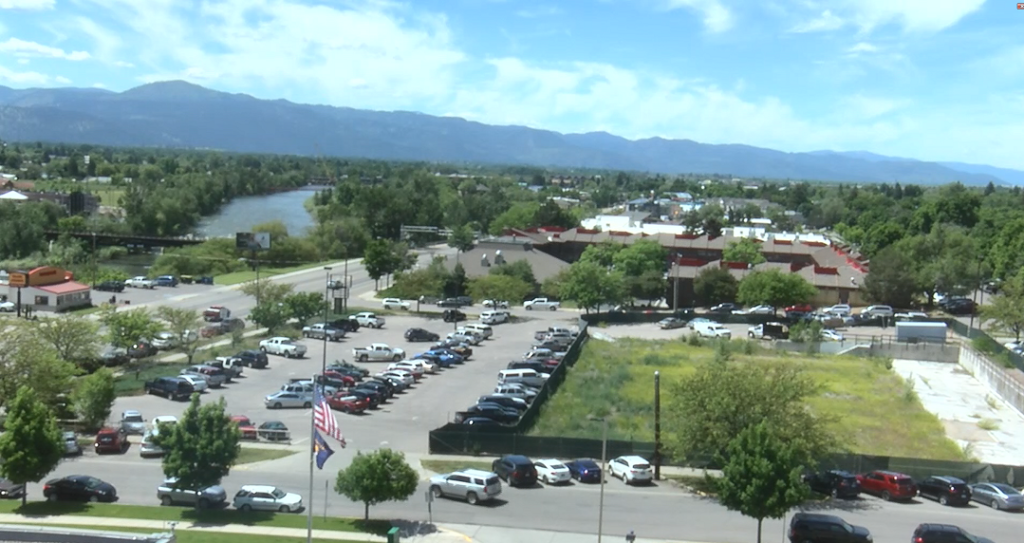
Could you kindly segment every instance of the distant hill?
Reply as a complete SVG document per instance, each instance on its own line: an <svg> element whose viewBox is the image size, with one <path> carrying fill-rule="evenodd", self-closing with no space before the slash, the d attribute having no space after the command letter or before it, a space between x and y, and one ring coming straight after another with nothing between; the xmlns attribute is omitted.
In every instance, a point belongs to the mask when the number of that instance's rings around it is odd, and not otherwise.
<svg viewBox="0 0 1024 543"><path fill-rule="evenodd" d="M16 141L47 141L119 146L151 146L218 149L223 151L311 155L319 151L326 155L393 160L414 160L628 170L667 173L725 174L734 176L850 182L894 182L933 184L961 181L967 184L1020 183L1024 172L979 166L942 164L884 157L880 155L825 152L789 153L743 145L709 145L688 140L646 139L633 141L607 133L565 134L519 126L494 126L452 117L439 117L411 112L385 112L292 103L284 100L260 100L247 95L224 93L179 81L147 84L121 93L92 89L13 89L0 86L0 138Z"/></svg>

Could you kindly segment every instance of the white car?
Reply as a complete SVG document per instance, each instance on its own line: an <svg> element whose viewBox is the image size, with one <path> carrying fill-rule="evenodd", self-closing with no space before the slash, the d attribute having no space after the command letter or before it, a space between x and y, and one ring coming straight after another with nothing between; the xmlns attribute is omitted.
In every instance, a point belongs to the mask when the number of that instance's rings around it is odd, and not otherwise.
<svg viewBox="0 0 1024 543"><path fill-rule="evenodd" d="M382 301L382 305L385 310L396 309L409 310L411 306L410 307L410 302L406 301L396 298L386 298Z"/></svg>
<svg viewBox="0 0 1024 543"><path fill-rule="evenodd" d="M553 459L534 460L534 465L536 469L538 478L541 482L549 484L563 484L571 481L571 473L568 467L558 460Z"/></svg>
<svg viewBox="0 0 1024 543"><path fill-rule="evenodd" d="M396 369L409 371L415 375L413 376L421 377L425 374L432 374L436 372L435 366L428 361L421 359L416 359L412 360L405 360L389 364L387 370L394 370Z"/></svg>
<svg viewBox="0 0 1024 543"><path fill-rule="evenodd" d="M132 278L125 281L125 286L133 288L154 289L155 287L155 281L151 280L144 276L137 276Z"/></svg>
<svg viewBox="0 0 1024 543"><path fill-rule="evenodd" d="M759 305L746 309L733 310L733 314L742 315L773 315L775 311L773 307L768 305Z"/></svg>
<svg viewBox="0 0 1024 543"><path fill-rule="evenodd" d="M165 455L163 449L156 445L154 441L155 436L159 433L157 429L154 429L147 432L144 436L140 444L140 456L144 458L156 457Z"/></svg>
<svg viewBox="0 0 1024 543"><path fill-rule="evenodd" d="M267 485L243 485L234 498L232 504L235 508L244 511L256 510L286 512L297 512L303 508L301 495L286 492L276 487Z"/></svg>
<svg viewBox="0 0 1024 543"><path fill-rule="evenodd" d="M908 311L910 312L905 312L895 313L894 318L898 321L911 321L919 319L926 319L929 317L927 313L923 312Z"/></svg>
<svg viewBox="0 0 1024 543"><path fill-rule="evenodd" d="M842 334L834 330L830 329L825 329L821 331L821 339L824 341L832 341L841 342L845 340Z"/></svg>
<svg viewBox="0 0 1024 543"><path fill-rule="evenodd" d="M201 393L205 391L209 388L209 384L206 379L199 375L195 374L181 374L177 376L191 384L195 392L199 392Z"/></svg>
<svg viewBox="0 0 1024 543"><path fill-rule="evenodd" d="M152 339L151 343L153 347L159 350L165 350L172 349L178 346L179 340L173 332L164 331L156 334Z"/></svg>
<svg viewBox="0 0 1024 543"><path fill-rule="evenodd" d="M407 386L412 386L415 382L415 377L411 372L404 370L389 370L376 375L380 377L396 379Z"/></svg>
<svg viewBox="0 0 1024 543"><path fill-rule="evenodd" d="M612 460L609 465L611 476L621 478L625 484L635 484L639 482L650 482L653 478L653 474L649 462L645 459L639 456L631 455L621 456Z"/></svg>
<svg viewBox="0 0 1024 543"><path fill-rule="evenodd" d="M509 302L502 300L493 300L489 299L483 301L482 305L487 308L498 309L509 309Z"/></svg>
<svg viewBox="0 0 1024 543"><path fill-rule="evenodd" d="M307 349L305 345L295 343L293 340L287 337L275 337L263 340L259 344L260 350L268 354L280 355L289 358L302 358L306 353Z"/></svg>
<svg viewBox="0 0 1024 543"><path fill-rule="evenodd" d="M14 312L16 308L16 303L9 301L0 302L0 312Z"/></svg>

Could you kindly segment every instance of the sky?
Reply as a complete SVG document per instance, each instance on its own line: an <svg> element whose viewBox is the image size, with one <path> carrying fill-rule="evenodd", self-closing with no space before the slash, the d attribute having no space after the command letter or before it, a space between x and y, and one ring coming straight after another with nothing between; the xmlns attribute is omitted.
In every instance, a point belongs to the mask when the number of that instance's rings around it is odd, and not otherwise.
<svg viewBox="0 0 1024 543"><path fill-rule="evenodd" d="M787 151L859 150L924 160L957 161L1024 169L1024 10L1005 0L503 0L323 0L0 0L0 84L12 87L96 87L118 92L149 82L180 79L223 91L297 102L456 116L491 124L514 124L566 132L605 131L632 139L662 137L719 144L739 143Z"/></svg>

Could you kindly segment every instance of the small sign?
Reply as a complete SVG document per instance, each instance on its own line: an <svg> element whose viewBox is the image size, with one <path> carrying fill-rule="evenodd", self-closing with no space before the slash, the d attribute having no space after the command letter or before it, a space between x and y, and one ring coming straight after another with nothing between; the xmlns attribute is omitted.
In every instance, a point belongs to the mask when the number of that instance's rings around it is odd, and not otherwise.
<svg viewBox="0 0 1024 543"><path fill-rule="evenodd" d="M428 503L432 503L434 500L433 492L429 490L425 492L425 501Z"/></svg>

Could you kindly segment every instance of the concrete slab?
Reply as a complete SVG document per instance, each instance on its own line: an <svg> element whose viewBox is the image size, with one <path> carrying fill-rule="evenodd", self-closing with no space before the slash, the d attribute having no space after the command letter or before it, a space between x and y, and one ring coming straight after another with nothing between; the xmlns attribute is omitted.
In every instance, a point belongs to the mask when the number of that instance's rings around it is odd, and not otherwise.
<svg viewBox="0 0 1024 543"><path fill-rule="evenodd" d="M893 360L893 370L912 384L925 409L934 414L943 422L949 437L970 451L972 455L981 461L995 464L1018 465L1024 452L1024 417L1003 401L983 383L972 376L957 364L903 360Z"/></svg>

